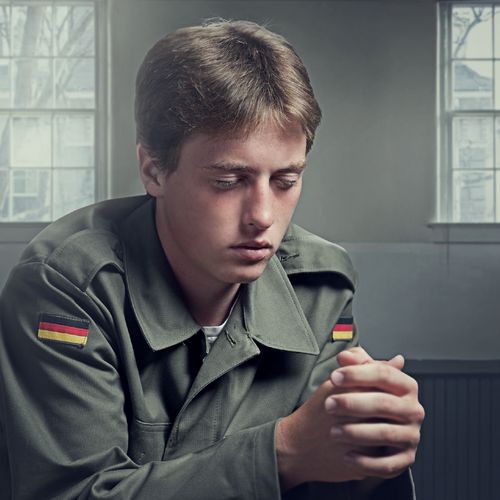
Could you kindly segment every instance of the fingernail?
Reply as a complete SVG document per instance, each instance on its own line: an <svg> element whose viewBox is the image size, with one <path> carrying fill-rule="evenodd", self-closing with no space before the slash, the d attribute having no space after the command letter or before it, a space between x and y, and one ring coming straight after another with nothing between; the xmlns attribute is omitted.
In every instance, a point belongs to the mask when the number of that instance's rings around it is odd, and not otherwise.
<svg viewBox="0 0 500 500"><path fill-rule="evenodd" d="M332 398L328 398L325 402L325 407L327 412L334 412L337 406L337 402L333 399Z"/></svg>
<svg viewBox="0 0 500 500"><path fill-rule="evenodd" d="M343 374L335 370L331 376L331 381L336 385L341 385L343 381L344 377Z"/></svg>

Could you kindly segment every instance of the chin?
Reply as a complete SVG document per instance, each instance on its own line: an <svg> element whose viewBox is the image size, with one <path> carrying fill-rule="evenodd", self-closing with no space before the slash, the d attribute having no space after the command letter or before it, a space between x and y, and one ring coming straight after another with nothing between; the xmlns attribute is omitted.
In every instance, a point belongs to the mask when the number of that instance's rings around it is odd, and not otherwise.
<svg viewBox="0 0 500 500"><path fill-rule="evenodd" d="M267 265L267 260L265 265L253 266L250 268L242 269L235 272L230 276L228 276L227 283L250 283L258 279L263 273Z"/></svg>

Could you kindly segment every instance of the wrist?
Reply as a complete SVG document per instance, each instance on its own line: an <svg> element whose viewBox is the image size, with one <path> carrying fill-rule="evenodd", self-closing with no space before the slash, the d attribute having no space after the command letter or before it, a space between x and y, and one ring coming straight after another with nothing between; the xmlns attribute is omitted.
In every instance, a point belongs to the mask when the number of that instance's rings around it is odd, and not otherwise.
<svg viewBox="0 0 500 500"><path fill-rule="evenodd" d="M281 490L283 493L305 481L301 479L301 470L298 466L297 454L293 445L293 432L291 428L294 422L290 422L290 416L281 419L277 422L275 444L278 472Z"/></svg>

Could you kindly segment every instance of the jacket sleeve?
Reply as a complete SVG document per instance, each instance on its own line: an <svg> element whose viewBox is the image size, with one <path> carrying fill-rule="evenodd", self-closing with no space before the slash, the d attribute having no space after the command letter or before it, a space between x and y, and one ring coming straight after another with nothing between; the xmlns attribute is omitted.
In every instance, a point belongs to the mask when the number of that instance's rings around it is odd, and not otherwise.
<svg viewBox="0 0 500 500"><path fill-rule="evenodd" d="M200 451L169 460L137 464L127 454L129 433L123 384L127 383L118 364L117 346L113 346L112 318L88 295L49 266L38 262L21 264L13 271L0 299L0 481L3 493L10 491L10 498L15 500L54 499L191 499L195 498L214 499L234 498L279 499L280 495L274 447L275 421L235 433ZM61 319L62 324L77 320L89 326L86 346L67 344L58 339L39 339L40 313Z"/></svg>

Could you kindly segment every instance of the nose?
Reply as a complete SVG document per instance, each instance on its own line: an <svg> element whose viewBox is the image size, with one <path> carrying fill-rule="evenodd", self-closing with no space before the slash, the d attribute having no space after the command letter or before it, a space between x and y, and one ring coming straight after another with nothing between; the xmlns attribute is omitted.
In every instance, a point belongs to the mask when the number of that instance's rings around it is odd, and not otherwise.
<svg viewBox="0 0 500 500"><path fill-rule="evenodd" d="M268 229L274 223L274 202L272 188L266 183L257 183L249 189L248 195L245 201L244 216L244 221L245 225L252 226L261 231Z"/></svg>

